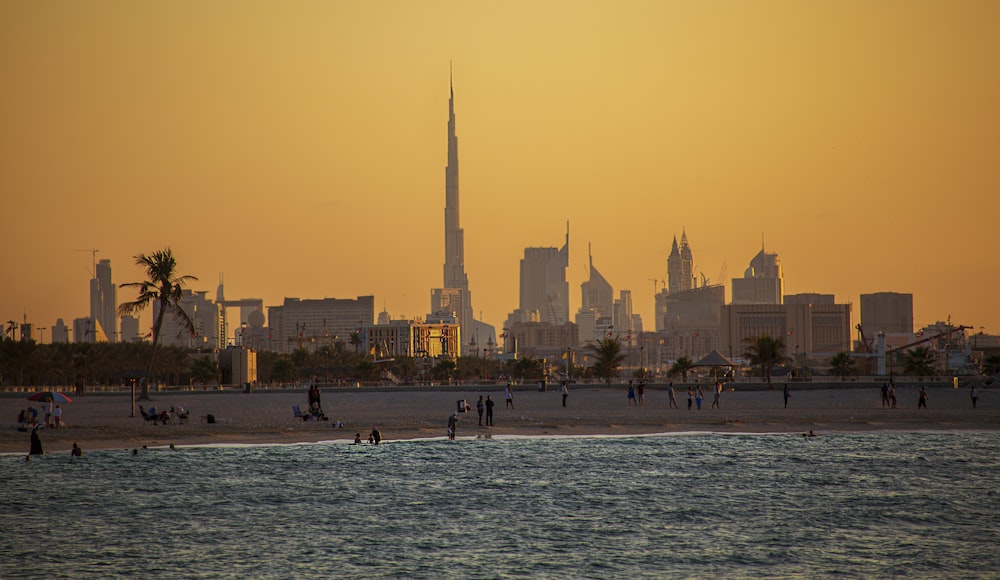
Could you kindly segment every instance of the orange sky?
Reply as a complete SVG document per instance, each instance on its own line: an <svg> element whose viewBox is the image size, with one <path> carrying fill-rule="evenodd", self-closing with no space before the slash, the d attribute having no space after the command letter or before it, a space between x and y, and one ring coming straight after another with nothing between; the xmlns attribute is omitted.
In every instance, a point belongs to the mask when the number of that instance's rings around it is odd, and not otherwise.
<svg viewBox="0 0 1000 580"><path fill-rule="evenodd" d="M671 238L686 228L698 269L715 282L725 263L730 277L740 275L764 238L784 266L787 293L830 292L860 315L858 294L879 291L913 292L916 325L947 319L999 334L997 230L1000 190L1000 3L992 1L684 2L21 2L0 0L0 189L2 216L0 319L31 320L37 327L88 315L91 255L79 249L98 248L98 259L111 259L115 283L141 279L131 256L172 245L182 272L202 278L192 288L213 291L224 271L228 298L259 297L272 306L284 299L372 295L396 317L426 315L430 290L442 284L444 183L449 60L454 64L466 262L475 309L498 328L518 301L518 263L526 246L560 246L567 219L571 224L571 311L578 309L589 241L597 266L617 290L631 288L636 309L652 330L653 278L664 278Z"/></svg>

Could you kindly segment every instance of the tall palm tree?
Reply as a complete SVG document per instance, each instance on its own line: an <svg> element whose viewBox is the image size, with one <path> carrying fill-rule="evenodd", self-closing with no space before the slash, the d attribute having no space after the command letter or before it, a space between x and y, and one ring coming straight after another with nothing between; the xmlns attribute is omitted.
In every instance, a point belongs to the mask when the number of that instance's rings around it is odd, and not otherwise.
<svg viewBox="0 0 1000 580"><path fill-rule="evenodd" d="M771 384L771 370L774 366L790 361L789 357L784 355L785 343L779 338L775 338L765 334L755 337L748 337L744 341L747 345L744 355L752 366L760 366L768 383Z"/></svg>
<svg viewBox="0 0 1000 580"><path fill-rule="evenodd" d="M596 375L604 378L609 385L616 374L618 369L626 359L626 354L623 353L622 344L617 336L613 338L604 338L586 346L595 357L594 370Z"/></svg>
<svg viewBox="0 0 1000 580"><path fill-rule="evenodd" d="M155 302L158 309L153 315L152 346L146 375L152 372L156 351L165 314L170 310L174 317L192 336L196 333L192 317L181 307L180 301L183 295L184 285L189 281L197 281L195 276L179 276L176 271L176 260L170 248L166 248L147 255L141 253L135 256L136 265L145 269L146 279L140 282L122 283L120 287L136 288L139 292L136 301L122 303L118 308L119 316L132 315L141 311ZM148 383L144 380L141 397L148 400Z"/></svg>
<svg viewBox="0 0 1000 580"><path fill-rule="evenodd" d="M936 357L929 347L923 346L919 346L904 352L903 363L905 373L920 376L927 376L935 374L936 361Z"/></svg>
<svg viewBox="0 0 1000 580"><path fill-rule="evenodd" d="M668 372L669 376L674 376L681 375L685 383L687 380L688 373L693 370L693 361L686 356L682 356L675 360Z"/></svg>
<svg viewBox="0 0 1000 580"><path fill-rule="evenodd" d="M842 351L835 354L831 359L831 371L843 380L848 376L855 373L856 369L856 363L847 351Z"/></svg>

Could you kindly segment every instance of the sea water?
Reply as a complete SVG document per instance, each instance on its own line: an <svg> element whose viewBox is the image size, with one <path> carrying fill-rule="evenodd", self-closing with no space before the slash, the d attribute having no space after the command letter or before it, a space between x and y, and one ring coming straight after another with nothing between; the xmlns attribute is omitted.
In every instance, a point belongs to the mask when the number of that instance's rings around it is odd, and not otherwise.
<svg viewBox="0 0 1000 580"><path fill-rule="evenodd" d="M94 451L75 459L67 453L31 458L0 456L0 578L217 578L463 578L886 577L996 577L1000 568L1000 495L1000 433L874 433L817 436L694 434L638 437L526 438L396 441L376 446L340 442L279 446L219 447Z"/></svg>

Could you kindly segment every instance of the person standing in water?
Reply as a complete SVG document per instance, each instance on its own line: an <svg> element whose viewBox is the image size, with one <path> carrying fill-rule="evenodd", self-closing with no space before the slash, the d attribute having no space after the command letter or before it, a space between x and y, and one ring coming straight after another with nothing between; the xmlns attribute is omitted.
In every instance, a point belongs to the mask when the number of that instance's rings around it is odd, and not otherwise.
<svg viewBox="0 0 1000 580"><path fill-rule="evenodd" d="M42 444L40 438L38 434L38 429L37 427L31 431L30 442L29 455L40 455L44 454Z"/></svg>

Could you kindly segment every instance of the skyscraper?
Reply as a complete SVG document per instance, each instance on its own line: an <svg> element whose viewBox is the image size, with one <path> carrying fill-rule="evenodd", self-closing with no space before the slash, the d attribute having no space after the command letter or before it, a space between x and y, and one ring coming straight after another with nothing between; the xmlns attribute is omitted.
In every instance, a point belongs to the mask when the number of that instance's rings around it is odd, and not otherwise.
<svg viewBox="0 0 1000 580"><path fill-rule="evenodd" d="M439 316L455 302L461 303L461 310L453 313L463 330L463 342L467 343L475 337L474 330L475 326L472 303L467 274L464 268L464 232L460 225L458 143L455 118L453 81L450 75L449 83L450 87L449 107L447 164L445 171L446 202L444 220L445 260L443 270L443 289L458 289L464 297L459 301L452 300L447 304L442 302L439 298L450 293L438 291L432 292L432 315Z"/></svg>
<svg viewBox="0 0 1000 580"><path fill-rule="evenodd" d="M912 333L914 328L913 315L913 295L909 293L883 292L872 293L860 295L861 324L864 334L869 338L876 336L878 332L893 333Z"/></svg>
<svg viewBox="0 0 1000 580"><path fill-rule="evenodd" d="M568 265L568 253L569 233L567 225L566 239L563 248L547 247L533 247L525 248L524 257L520 263L520 289L519 308L508 316L508 327L515 322L539 322L560 325L569 323L568 283L566 279L566 269Z"/></svg>
<svg viewBox="0 0 1000 580"><path fill-rule="evenodd" d="M611 317L614 299L612 286L594 266L593 257L589 252L588 245L589 261L589 279L581 285L582 294L581 307L581 312L585 312L595 309L599 317Z"/></svg>
<svg viewBox="0 0 1000 580"><path fill-rule="evenodd" d="M777 253L766 253L762 244L761 250L751 261L742 278L732 278L732 304L782 304L783 292L783 275Z"/></svg>
<svg viewBox="0 0 1000 580"><path fill-rule="evenodd" d="M117 334L116 289L112 281L110 260L105 259L98 262L95 266L95 273L90 285L90 318L94 320L94 324L87 342L116 342Z"/></svg>
<svg viewBox="0 0 1000 580"><path fill-rule="evenodd" d="M668 279L669 294L675 294L693 289L695 287L693 267L693 255L689 246L685 231L682 230L681 242L679 246L675 235L672 245L671 252L667 259Z"/></svg>

